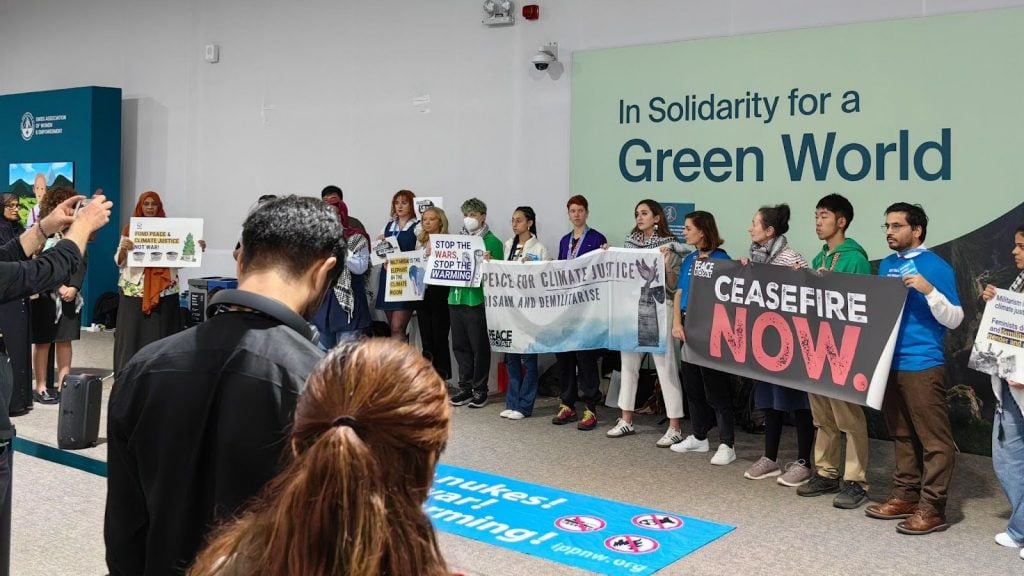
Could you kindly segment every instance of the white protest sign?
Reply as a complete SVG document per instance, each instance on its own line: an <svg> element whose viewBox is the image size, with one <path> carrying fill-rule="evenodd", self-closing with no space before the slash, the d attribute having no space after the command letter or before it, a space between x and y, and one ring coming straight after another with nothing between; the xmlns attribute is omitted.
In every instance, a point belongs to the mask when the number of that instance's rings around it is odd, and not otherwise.
<svg viewBox="0 0 1024 576"><path fill-rule="evenodd" d="M492 351L517 353L545 353L604 348L626 351L663 353L669 342L669 316L667 307L673 302L666 290L664 259L658 250L613 249L597 250L571 260L528 262L488 261L483 266L483 282L488 332Z"/></svg>
<svg viewBox="0 0 1024 576"><path fill-rule="evenodd" d="M416 218L422 218L422 214L427 208L434 207L443 209L443 197L416 197L414 200Z"/></svg>
<svg viewBox="0 0 1024 576"><path fill-rule="evenodd" d="M132 217L129 224L129 238L134 246L128 257L128 267L161 267L182 268L201 267L203 252L198 242L203 238L204 219L199 218L158 218Z"/></svg>
<svg viewBox="0 0 1024 576"><path fill-rule="evenodd" d="M432 234L430 238L431 242L431 251L428 261L427 284L463 287L479 286L481 279L481 268L486 250L482 237L465 235L448 235Z"/></svg>
<svg viewBox="0 0 1024 576"><path fill-rule="evenodd" d="M375 243L371 251L371 265L378 266L384 264L388 256L394 253L398 253L400 250L397 238L393 237L387 237Z"/></svg>
<svg viewBox="0 0 1024 576"><path fill-rule="evenodd" d="M426 258L424 249L414 251L400 252L389 255L384 268L387 275L385 281L385 302L395 302L422 301L425 293L426 265Z"/></svg>
<svg viewBox="0 0 1024 576"><path fill-rule="evenodd" d="M1024 382L1024 294L998 289L995 297L988 302L983 313L968 365L972 369L1001 378L1018 382Z"/></svg>

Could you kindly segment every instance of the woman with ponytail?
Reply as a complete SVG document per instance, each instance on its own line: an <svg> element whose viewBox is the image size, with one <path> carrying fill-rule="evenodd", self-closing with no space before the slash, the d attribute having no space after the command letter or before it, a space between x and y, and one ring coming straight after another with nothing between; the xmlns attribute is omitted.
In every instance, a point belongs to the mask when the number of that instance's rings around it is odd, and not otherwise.
<svg viewBox="0 0 1024 576"><path fill-rule="evenodd" d="M190 576L273 576L412 575L437 576L449 574L431 523L423 510L438 458L448 439L451 413L445 385L429 362L409 346L388 338L341 343L316 367L298 404L290 440L290 463L245 514L216 533L190 571Z"/></svg>
<svg viewBox="0 0 1024 576"><path fill-rule="evenodd" d="M531 416L538 389L538 354L523 354L505 353L505 360L509 379L508 392L506 396L506 409L500 413L501 417L513 420L519 420ZM546 248L537 236L536 215L531 206L520 206L515 209L511 221L513 236L504 243L504 251L507 256L507 260L524 263L545 261L550 259Z"/></svg>

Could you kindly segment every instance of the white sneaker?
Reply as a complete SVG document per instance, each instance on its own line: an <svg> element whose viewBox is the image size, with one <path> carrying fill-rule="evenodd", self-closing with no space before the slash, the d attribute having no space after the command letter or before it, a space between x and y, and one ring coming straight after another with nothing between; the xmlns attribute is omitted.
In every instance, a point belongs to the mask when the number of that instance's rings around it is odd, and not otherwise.
<svg viewBox="0 0 1024 576"><path fill-rule="evenodd" d="M621 418L618 418L614 427L606 432L607 437L617 438L625 436L635 434L635 429L632 423L627 422Z"/></svg>
<svg viewBox="0 0 1024 576"><path fill-rule="evenodd" d="M512 414L513 410L508 409L507 408L498 415L503 418L508 418L511 412Z"/></svg>
<svg viewBox="0 0 1024 576"><path fill-rule="evenodd" d="M709 443L708 439L700 440L696 439L694 435L688 435L683 441L671 446L671 450L678 453L695 452L709 452Z"/></svg>
<svg viewBox="0 0 1024 576"><path fill-rule="evenodd" d="M524 414L518 411L513 410L509 410L506 418L513 420L520 420L525 418Z"/></svg>
<svg viewBox="0 0 1024 576"><path fill-rule="evenodd" d="M1021 545L1014 540L1007 532L1003 532L996 535L995 538L996 543L1002 546L1010 548L1021 548Z"/></svg>
<svg viewBox="0 0 1024 576"><path fill-rule="evenodd" d="M656 447L670 447L682 441L683 439L680 429L669 428L661 438L656 443Z"/></svg>
<svg viewBox="0 0 1024 576"><path fill-rule="evenodd" d="M717 465L722 466L730 464L736 460L736 456L734 448L724 444L720 444L715 454L710 461L711 465Z"/></svg>

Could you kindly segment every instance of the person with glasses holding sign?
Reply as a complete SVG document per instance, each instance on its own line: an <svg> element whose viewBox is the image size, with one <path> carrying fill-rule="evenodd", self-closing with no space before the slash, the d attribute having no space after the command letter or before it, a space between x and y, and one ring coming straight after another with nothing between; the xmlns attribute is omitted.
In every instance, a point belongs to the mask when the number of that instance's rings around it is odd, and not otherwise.
<svg viewBox="0 0 1024 576"><path fill-rule="evenodd" d="M947 410L944 341L946 332L959 326L963 317L952 267L924 245L929 219L921 206L900 202L887 207L884 228L888 247L896 252L882 260L879 267L879 276L900 277L909 290L895 347L882 410L888 430L894 444L896 470L893 477L893 489L886 502L869 505L865 514L876 519L905 519L897 525L897 531L904 534L919 535L948 529L945 513L948 489L955 463L955 447Z"/></svg>

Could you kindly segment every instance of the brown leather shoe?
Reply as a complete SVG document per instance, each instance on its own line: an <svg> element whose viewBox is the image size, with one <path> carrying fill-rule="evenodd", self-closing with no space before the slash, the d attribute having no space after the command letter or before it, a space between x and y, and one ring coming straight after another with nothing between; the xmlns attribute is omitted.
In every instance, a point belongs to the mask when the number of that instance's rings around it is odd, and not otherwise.
<svg viewBox="0 0 1024 576"><path fill-rule="evenodd" d="M907 519L897 525L897 531L904 534L913 535L923 535L938 531L945 531L949 526L943 514L935 512L918 509Z"/></svg>
<svg viewBox="0 0 1024 576"><path fill-rule="evenodd" d="M865 510L866 515L873 518L887 520L910 518L917 510L917 502L912 502L898 499L894 497L890 497L886 502L871 504Z"/></svg>

